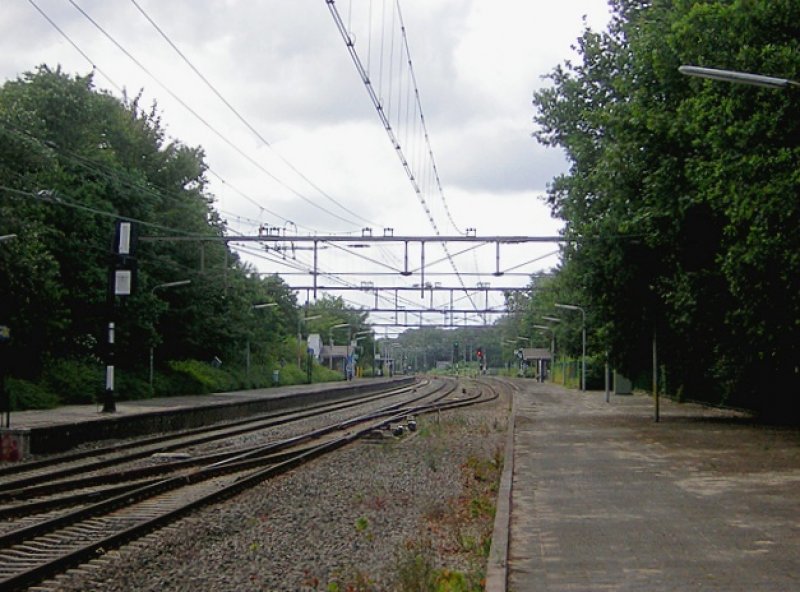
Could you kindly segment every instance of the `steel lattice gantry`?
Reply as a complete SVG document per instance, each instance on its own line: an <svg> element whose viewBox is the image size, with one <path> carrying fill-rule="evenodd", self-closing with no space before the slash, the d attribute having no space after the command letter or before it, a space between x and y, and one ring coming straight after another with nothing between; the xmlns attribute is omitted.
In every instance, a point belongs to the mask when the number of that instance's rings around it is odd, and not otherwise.
<svg viewBox="0 0 800 592"><path fill-rule="evenodd" d="M284 253L299 250L313 250L313 268L307 273L314 279L311 286L291 286L292 290L311 292L316 299L318 290L333 291L359 291L375 294L374 306L364 309L378 313L395 313L394 323L378 323L387 326L422 326L422 314L444 314L444 323L423 323L427 326L456 327L455 315L463 313L466 324L468 314L482 316L485 324L487 315L507 314L506 308L489 308L488 303L489 292L500 292L505 293L523 291L530 288L510 286L491 286L479 283L476 288L467 288L462 282L460 286L445 286L424 281L426 272L425 244L430 243L471 243L478 246L495 244L495 268L491 275L501 277L520 265L504 271L500 267L502 245L529 243L563 243L567 240L559 236L526 236L522 235L506 236L477 236L470 228L466 235L433 236L394 235L392 228L385 228L382 235L374 235L371 228L363 228L360 235L306 235L288 234L285 228L264 226L257 235L227 236L210 236L196 235L139 237L144 241L161 241L245 243L255 242L273 244L266 249ZM318 252L325 244L342 243L344 249L362 248L371 243L389 243L402 244L404 249L403 268L398 270L396 275L408 277L419 271L420 282L410 286L377 286L372 282L361 282L361 286L319 285L318 276L335 276L336 272L320 272L318 265ZM431 299L429 307L408 308L399 304L399 292L418 291L423 299L428 291ZM454 295L457 291L467 295L485 293L484 308L475 307L467 309L455 308ZM418 270L409 270L409 247L413 244L418 244L420 257ZM433 307L433 292L450 292L450 306ZM394 308L381 307L378 301L381 292L391 292L394 297ZM419 323L408 324L408 313L419 315ZM404 322L400 322L400 314L404 314ZM389 296L383 295L384 301L389 301Z"/></svg>
<svg viewBox="0 0 800 592"><path fill-rule="evenodd" d="M313 254L313 268L310 274L313 278L313 289L315 298L319 289L323 289L318 285L317 278L320 274L318 266L318 252L320 243L348 243L348 247L356 247L370 243L402 243L404 247L404 268L399 272L403 277L412 275L408 265L408 245L416 243L420 245L420 283L418 288L423 296L426 289L425 280L425 244L430 243L463 243L494 244L496 265L492 275L499 278L504 274L500 266L500 247L504 244L539 243L562 243L566 240L560 236L479 236L469 232L465 235L429 236L393 235L393 229L385 228L383 235L374 235L371 228L363 228L360 236L346 235L287 235L285 230L278 227L264 227L257 235L243 236L197 236L142 237L141 240L196 241L202 242L215 241L243 243L252 242L283 244L311 243ZM459 290L466 291L462 286Z"/></svg>

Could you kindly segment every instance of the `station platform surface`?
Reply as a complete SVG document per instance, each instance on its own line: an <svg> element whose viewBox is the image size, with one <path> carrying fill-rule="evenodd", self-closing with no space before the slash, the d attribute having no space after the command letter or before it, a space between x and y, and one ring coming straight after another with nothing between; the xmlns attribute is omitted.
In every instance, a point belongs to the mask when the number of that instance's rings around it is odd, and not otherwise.
<svg viewBox="0 0 800 592"><path fill-rule="evenodd" d="M742 414L661 400L660 423L654 423L654 399L645 395L614 396L607 403L603 392L585 393L519 379L514 403L513 464L507 525L508 543L505 589L515 592L718 590L723 591L800 591L800 430L757 425Z"/></svg>
<svg viewBox="0 0 800 592"><path fill-rule="evenodd" d="M10 413L10 429L0 428L2 447L0 459L13 461L22 456L66 451L87 442L101 441L187 429L279 410L364 396L386 387L399 386L413 382L415 377L398 375L393 377L360 379L200 395L158 398L115 402L116 412L102 412L102 405L69 405L47 410L34 410Z"/></svg>
<svg viewBox="0 0 800 592"><path fill-rule="evenodd" d="M163 411L243 403L257 399L274 399L310 393L318 393L350 386L396 382L395 378L359 378L348 382L342 381L297 385L198 395L167 397L125 401L115 401L116 411L112 413L102 413L102 403L83 405L67 405L52 409L11 412L11 428L27 429L102 420L111 417L123 417Z"/></svg>

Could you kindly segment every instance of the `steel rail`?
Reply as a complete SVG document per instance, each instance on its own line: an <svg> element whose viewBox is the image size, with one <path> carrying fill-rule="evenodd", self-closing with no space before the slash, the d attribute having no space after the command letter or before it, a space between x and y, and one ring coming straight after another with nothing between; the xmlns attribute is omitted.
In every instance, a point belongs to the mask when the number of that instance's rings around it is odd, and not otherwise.
<svg viewBox="0 0 800 592"><path fill-rule="evenodd" d="M115 548L181 516L203 505L221 501L243 490L319 456L337 449L372 431L407 417L410 409L415 413L422 413L437 409L451 409L481 402L482 391L468 400L420 405L390 415L359 429L327 442L304 449L292 457L247 475L242 476L216 490L201 495L193 500L166 511L155 517L149 517L130 527L79 547L33 567L29 567L1 581L0 586L4 589L13 589L32 584L47 576L94 557L100 552ZM197 483L209 477L203 473L214 471L213 467L186 476L174 477L153 487L142 488L150 493L157 495L159 489L177 482L183 485L191 481ZM132 494L126 494L101 504L113 509L116 504L129 505Z"/></svg>
<svg viewBox="0 0 800 592"><path fill-rule="evenodd" d="M55 473L51 470L28 477L0 482L0 500L6 499L6 491L27 486L44 481L52 481L56 473L64 477L89 470L96 470L152 455L157 452L168 452L184 447L208 442L259 429L355 406L411 390L419 384L403 386L351 398L333 403L325 402L304 407L300 409L296 408L256 415L231 422L196 428L180 432L140 439L127 443L93 449L3 468L0 472L0 476L12 474L17 475L31 472L61 464L78 461L93 457L141 448L140 452L132 452L63 469Z"/></svg>
<svg viewBox="0 0 800 592"><path fill-rule="evenodd" d="M122 493L160 481L163 477L142 481L147 478L202 465L212 466L221 466L236 460L254 456L258 457L294 446L299 443L341 428L342 422L335 422L334 424L293 437L266 444L246 447L231 451L221 452L165 463L155 466L137 468L105 474L83 477L24 487L6 492L3 498L12 500L17 499L29 499L55 492L62 493L78 489L134 481L132 485L107 489L108 495L103 496L103 492L93 492L83 495L93 499L111 496L116 493ZM47 510L77 504L86 499L79 495L32 503L28 502L0 509L0 517L25 515L28 507L37 511ZM414 401L426 398L437 392L423 392L417 396L387 405L369 414L355 417L370 417L375 414L391 412L400 407ZM0 536L0 547L9 541ZM320 413L299 418L292 418L291 421L311 417ZM407 389L393 389L401 393ZM263 425L256 428L272 427ZM380 397L371 397L371 401ZM443 385L436 389L441 390Z"/></svg>

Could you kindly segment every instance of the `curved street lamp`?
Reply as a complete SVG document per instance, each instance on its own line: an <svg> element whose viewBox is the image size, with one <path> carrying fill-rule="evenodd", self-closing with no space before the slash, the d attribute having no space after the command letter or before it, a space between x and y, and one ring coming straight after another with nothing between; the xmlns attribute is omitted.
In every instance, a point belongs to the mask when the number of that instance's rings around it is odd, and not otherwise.
<svg viewBox="0 0 800 592"><path fill-rule="evenodd" d="M300 347L299 345L302 341L301 325L307 322L312 320L316 320L322 318L322 315L316 314L317 315L303 316L298 315L297 333L297 337L298 347L297 356L298 368L302 368L301 356Z"/></svg>
<svg viewBox="0 0 800 592"><path fill-rule="evenodd" d="M531 326L540 331L550 333L550 342L551 364L554 368L555 362L555 328L549 325L543 325L535 324Z"/></svg>
<svg viewBox="0 0 800 592"><path fill-rule="evenodd" d="M333 330L341 328L350 327L350 323L340 323L330 327L328 332L329 334L329 342L331 349L329 357L329 369L333 370ZM349 330L348 335L347 343L349 344L350 339Z"/></svg>
<svg viewBox="0 0 800 592"><path fill-rule="evenodd" d="M181 280L179 281L168 282L156 285L150 291L151 295L155 294L156 290L177 287L187 285L191 283L191 280ZM151 342L149 354L149 384L151 392L153 388L154 370L154 344Z"/></svg>
<svg viewBox="0 0 800 592"><path fill-rule="evenodd" d="M679 72L685 75L719 81L743 84L769 88L800 88L800 82L788 79L736 71L702 67L690 65L683 65L678 68Z"/></svg>
<svg viewBox="0 0 800 592"><path fill-rule="evenodd" d="M581 384L581 390L585 392L586 390L586 314L584 308L576 305L555 303L554 306L562 309L576 311L580 311L582 315L582 361Z"/></svg>

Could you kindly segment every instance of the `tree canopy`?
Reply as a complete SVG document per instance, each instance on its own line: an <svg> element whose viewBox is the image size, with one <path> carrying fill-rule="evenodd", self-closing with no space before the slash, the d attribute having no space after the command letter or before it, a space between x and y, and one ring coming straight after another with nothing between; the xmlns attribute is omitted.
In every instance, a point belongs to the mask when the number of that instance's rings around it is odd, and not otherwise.
<svg viewBox="0 0 800 592"><path fill-rule="evenodd" d="M0 244L0 323L11 327L13 341L4 354L17 379L36 380L56 367L55 361L68 360L98 368L103 355L104 327L110 316L107 300L111 245L116 220L132 220L139 230L136 285L132 296L117 298L117 365L128 375L145 379L149 348L156 347L160 367L166 360L222 360L224 364L243 365L245 344L249 344L256 359L277 358L277 348L289 336L293 336L297 313L295 296L278 276L259 276L220 240L225 229L206 187L204 150L167 139L156 105L144 110L137 96L118 99L93 87L92 76L71 76L59 70L42 66L0 87L0 234L17 234L17 239ZM205 237L203 241L152 240L189 235ZM273 301L279 306L260 310L253 305ZM184 279L191 283L180 286L163 286ZM127 388L142 390L131 381Z"/></svg>
<svg viewBox="0 0 800 592"><path fill-rule="evenodd" d="M547 198L554 214L565 221L564 262L554 287L563 299L585 306L595 348L609 349L613 365L632 376L649 368L649 342L656 333L669 389L689 397L779 413L796 406L800 382L800 93L684 77L677 67L690 64L800 79L800 4L791 0L612 0L613 17L606 32L586 29L576 45L580 60L557 66L549 75L551 86L534 94L536 138L546 145L563 148L570 162L569 172L552 181Z"/></svg>

